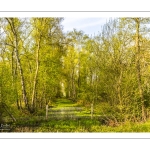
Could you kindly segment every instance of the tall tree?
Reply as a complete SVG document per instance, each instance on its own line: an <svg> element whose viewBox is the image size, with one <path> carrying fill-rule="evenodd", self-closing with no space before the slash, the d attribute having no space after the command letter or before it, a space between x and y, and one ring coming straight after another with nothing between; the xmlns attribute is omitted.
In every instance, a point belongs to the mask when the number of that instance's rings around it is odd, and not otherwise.
<svg viewBox="0 0 150 150"><path fill-rule="evenodd" d="M29 106L27 96L25 84L24 75L21 62L19 55L20 55L19 52L20 45L21 41L20 39L21 25L21 20L20 20L17 18L6 18L7 23L8 21L8 27L9 25L8 29L10 30L7 31L9 35L9 32L12 36L13 42L12 40L13 44L11 43L5 43L9 46L12 46L14 49L14 51L17 62L20 75L20 79L22 91L22 95L26 108L27 106L29 110Z"/></svg>

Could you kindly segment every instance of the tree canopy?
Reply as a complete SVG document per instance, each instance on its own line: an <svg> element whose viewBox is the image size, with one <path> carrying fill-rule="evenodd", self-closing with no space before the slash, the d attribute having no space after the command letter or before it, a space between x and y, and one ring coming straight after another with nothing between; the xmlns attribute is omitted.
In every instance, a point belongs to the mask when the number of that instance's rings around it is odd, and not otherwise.
<svg viewBox="0 0 150 150"><path fill-rule="evenodd" d="M102 31L94 36L91 37L83 32L75 29L67 33L63 33L63 27L61 24L64 18L1 18L0 21L0 102L23 113L26 112L32 114L36 113L40 110L44 109L47 104L51 105L57 98L65 98L77 103L82 102L83 106L87 107L92 104L95 107L101 106L99 109L99 114L112 115L118 120L123 122L127 120L131 121L146 121L150 116L150 50L149 46L150 42L149 29L150 18L117 18L109 21L102 27Z"/></svg>

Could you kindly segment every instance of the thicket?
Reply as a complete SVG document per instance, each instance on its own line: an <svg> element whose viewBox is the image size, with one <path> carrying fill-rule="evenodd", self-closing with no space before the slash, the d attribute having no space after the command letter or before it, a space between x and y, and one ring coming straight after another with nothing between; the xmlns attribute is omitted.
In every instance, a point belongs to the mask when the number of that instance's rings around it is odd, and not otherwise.
<svg viewBox="0 0 150 150"><path fill-rule="evenodd" d="M85 34L81 31L74 30L64 34L62 24L63 18L1 18L0 21L0 102L4 103L8 106L12 113L16 111L20 115L27 114L31 114L35 115L39 112L44 110L47 103L50 107L54 103L57 98L67 98L87 108L93 104L100 114L112 119L113 117L116 122L137 121L145 121L149 119L150 113L150 51L149 46L150 44L149 29L150 18L117 18L108 22L102 27L102 31L95 36L91 37ZM2 109L0 109L0 120L2 117Z"/></svg>

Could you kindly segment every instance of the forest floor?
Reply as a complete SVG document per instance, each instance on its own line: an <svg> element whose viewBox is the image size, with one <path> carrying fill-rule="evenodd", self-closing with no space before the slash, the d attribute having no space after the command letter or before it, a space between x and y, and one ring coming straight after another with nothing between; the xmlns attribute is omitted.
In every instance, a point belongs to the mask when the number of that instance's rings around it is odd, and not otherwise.
<svg viewBox="0 0 150 150"><path fill-rule="evenodd" d="M128 122L116 124L109 125L107 124L102 124L102 122L99 118L101 116L97 114L99 113L95 113L91 119L91 108L89 107L87 108L80 105L71 101L72 100L63 99L59 99L55 101L55 102L49 110L48 114L48 118L46 119L45 115L41 116L32 116L15 121L17 122L11 123L7 123L8 127L8 131L6 127L3 131L0 127L0 132L55 132L53 133L62 132L60 133L67 132L75 133L78 132L86 132L84 133L91 132L122 132L150 132L150 121L148 121L144 123L134 123Z"/></svg>

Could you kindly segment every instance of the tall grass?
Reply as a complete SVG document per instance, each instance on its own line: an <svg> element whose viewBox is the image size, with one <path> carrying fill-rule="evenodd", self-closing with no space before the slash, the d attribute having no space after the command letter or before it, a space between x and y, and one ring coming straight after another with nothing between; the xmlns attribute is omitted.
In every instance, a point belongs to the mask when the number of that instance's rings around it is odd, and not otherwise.
<svg viewBox="0 0 150 150"><path fill-rule="evenodd" d="M134 123L128 122L120 124L119 125L114 127L110 126L102 125L100 121L96 119L91 120L82 118L83 119L77 119L73 120L69 119L58 120L54 119L47 121L45 120L37 122L38 121L31 120L27 123L22 123L14 125L14 128L12 132L54 132L73 132L71 133L81 132L85 133L90 132L100 132L98 133L105 132L109 132L113 133L120 132L120 133L127 132L150 132L150 121L149 121L145 123ZM20 131L19 130L20 128Z"/></svg>

